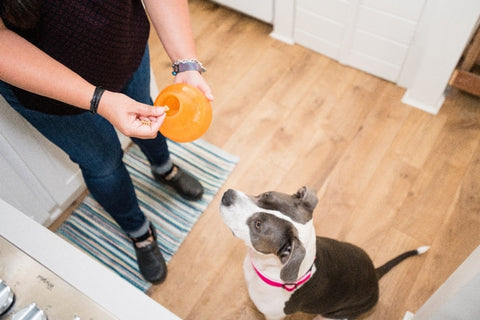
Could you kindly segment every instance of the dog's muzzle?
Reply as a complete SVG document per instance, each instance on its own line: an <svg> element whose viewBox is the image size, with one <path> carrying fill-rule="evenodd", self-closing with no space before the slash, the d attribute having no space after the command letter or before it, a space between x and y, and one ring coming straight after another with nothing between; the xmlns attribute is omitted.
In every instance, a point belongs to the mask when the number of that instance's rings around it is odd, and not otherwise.
<svg viewBox="0 0 480 320"><path fill-rule="evenodd" d="M235 195L235 191L231 189L228 189L223 195L221 201L222 205L227 206L227 207L232 205L234 202L236 197Z"/></svg>

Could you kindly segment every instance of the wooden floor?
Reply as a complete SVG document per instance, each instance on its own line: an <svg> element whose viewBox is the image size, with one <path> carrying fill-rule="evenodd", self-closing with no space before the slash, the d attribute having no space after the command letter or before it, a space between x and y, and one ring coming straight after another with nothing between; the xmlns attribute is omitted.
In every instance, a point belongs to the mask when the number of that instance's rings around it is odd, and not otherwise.
<svg viewBox="0 0 480 320"><path fill-rule="evenodd" d="M415 312L480 243L480 99L452 89L438 115L431 115L400 103L404 90L391 83L338 63L328 58L297 45L288 45L268 37L272 27L204 0L192 0L191 5L193 26L199 56L208 70L205 76L215 93L213 124L203 139L240 157L240 162L229 179L202 216L170 263L167 281L151 289L148 295L184 319L263 319L248 298L241 267L246 247L234 237L221 220L218 209L222 192L229 188L239 189L251 194L272 190L294 193L300 186L307 185L318 190L319 202L314 215L317 234L352 242L364 248L378 265L400 252L423 245L431 245L431 252L404 262L381 280L381 298L374 312L364 319L402 319L407 310ZM159 89L171 83L170 64L154 34L150 41L152 61ZM310 315L299 314L287 319L312 319Z"/></svg>

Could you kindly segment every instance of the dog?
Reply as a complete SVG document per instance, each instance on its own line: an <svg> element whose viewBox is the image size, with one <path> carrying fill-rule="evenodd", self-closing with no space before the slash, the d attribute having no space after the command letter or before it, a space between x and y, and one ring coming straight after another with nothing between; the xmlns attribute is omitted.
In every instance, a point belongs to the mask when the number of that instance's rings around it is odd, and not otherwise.
<svg viewBox="0 0 480 320"><path fill-rule="evenodd" d="M243 267L249 295L257 308L269 320L279 320L290 314L301 312L318 315L331 319L354 319L372 309L377 303L379 296L378 280L391 269L406 258L424 253L430 248L423 247L403 253L380 267L375 269L372 261L364 250L352 244L328 238L316 236L312 218L313 212L318 202L317 194L310 188L302 187L293 195L273 191L250 197L241 191L229 189L221 197L220 212L223 220L235 236L243 240L249 249L244 261Z"/></svg>

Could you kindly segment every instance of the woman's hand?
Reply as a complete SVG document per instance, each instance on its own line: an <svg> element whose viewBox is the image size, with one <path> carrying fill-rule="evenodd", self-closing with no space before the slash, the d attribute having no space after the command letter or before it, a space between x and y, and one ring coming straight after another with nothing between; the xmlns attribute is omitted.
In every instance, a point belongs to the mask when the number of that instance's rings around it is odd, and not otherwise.
<svg viewBox="0 0 480 320"><path fill-rule="evenodd" d="M127 136L132 137L147 139L155 138L157 136L159 129L165 118L165 109L162 107L151 106L137 102L124 94L105 91L100 101L97 113L106 119L123 134Z"/></svg>
<svg viewBox="0 0 480 320"><path fill-rule="evenodd" d="M193 70L191 71L186 71L178 73L175 78L175 83L185 83L193 86L196 87L201 90L209 101L213 101L214 97L211 89L203 77L198 71Z"/></svg>

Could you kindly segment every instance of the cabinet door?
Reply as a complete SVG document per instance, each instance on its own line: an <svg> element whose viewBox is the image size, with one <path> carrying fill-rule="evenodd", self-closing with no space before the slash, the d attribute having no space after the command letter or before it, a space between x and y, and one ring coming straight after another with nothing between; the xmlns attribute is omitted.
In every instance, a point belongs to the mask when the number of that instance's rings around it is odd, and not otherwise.
<svg viewBox="0 0 480 320"><path fill-rule="evenodd" d="M344 64L349 65L388 80L396 82L398 78L409 48L413 39L417 25L424 7L425 0L406 0L402 1L392 0L296 0L294 37L296 42L328 56Z"/></svg>
<svg viewBox="0 0 480 320"><path fill-rule="evenodd" d="M273 21L273 11L274 7L273 0L257 0L253 1L237 0L213 0L220 4L241 12L256 18L263 21L271 24Z"/></svg>
<svg viewBox="0 0 480 320"><path fill-rule="evenodd" d="M75 198L86 189L78 166L71 162L66 154L47 140L7 104L5 100L0 95L0 156L0 185L0 197L23 212L30 216L40 223L47 225L53 221L57 215L67 208Z"/></svg>
<svg viewBox="0 0 480 320"><path fill-rule="evenodd" d="M1 176L0 185L0 197L11 205L32 217L38 222L42 223L48 220L50 215L50 211L54 208L56 204L45 189L33 176L25 164L12 149L3 136L0 136L0 172Z"/></svg>

